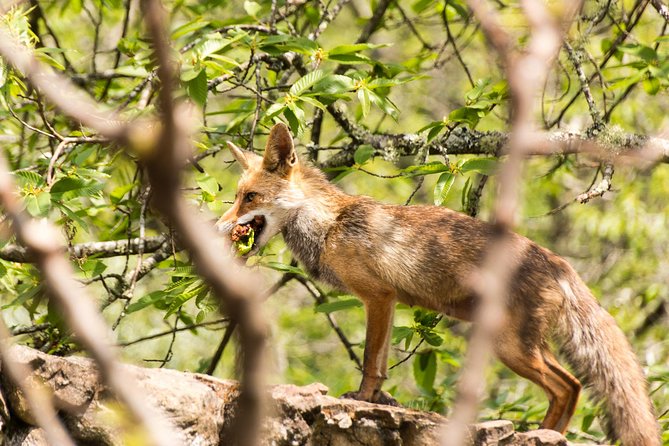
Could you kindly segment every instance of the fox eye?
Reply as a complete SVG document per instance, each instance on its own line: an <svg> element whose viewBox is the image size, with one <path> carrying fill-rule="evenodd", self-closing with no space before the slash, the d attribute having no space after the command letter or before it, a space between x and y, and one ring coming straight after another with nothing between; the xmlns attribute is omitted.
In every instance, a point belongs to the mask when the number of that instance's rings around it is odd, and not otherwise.
<svg viewBox="0 0 669 446"><path fill-rule="evenodd" d="M255 197L256 197L257 193L253 192L247 192L244 197L244 201L248 203L252 202Z"/></svg>

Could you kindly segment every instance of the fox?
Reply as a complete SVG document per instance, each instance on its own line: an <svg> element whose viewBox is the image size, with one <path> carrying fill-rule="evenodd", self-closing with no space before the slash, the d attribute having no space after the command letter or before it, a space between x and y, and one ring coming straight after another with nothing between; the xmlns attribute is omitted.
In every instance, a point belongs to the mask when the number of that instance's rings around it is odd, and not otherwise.
<svg viewBox="0 0 669 446"><path fill-rule="evenodd" d="M312 278L358 297L365 306L366 326L362 378L359 388L342 396L374 403L395 404L394 399L381 389L385 379L395 306L398 302L423 307L463 321L471 321L479 300L468 278L481 266L496 229L492 224L442 206L418 205L405 206L380 203L369 197L349 195L328 181L320 169L299 160L290 131L284 123L277 123L270 130L263 156L228 143L231 153L242 169L234 202L216 223L218 231L229 236L237 226L253 225L255 232L252 249L245 256L253 255L279 232L293 255ZM583 383L590 387L593 398L604 403L607 435L627 446L661 446L660 430L648 392L648 387L642 368L625 336L610 314L600 306L588 287L566 260L525 237L509 231L511 240L508 256L518 266L510 279L503 321L493 344L495 355L511 370L539 386L548 398L549 406L540 427L564 434L574 413ZM550 346L556 344L577 378L560 364Z"/></svg>

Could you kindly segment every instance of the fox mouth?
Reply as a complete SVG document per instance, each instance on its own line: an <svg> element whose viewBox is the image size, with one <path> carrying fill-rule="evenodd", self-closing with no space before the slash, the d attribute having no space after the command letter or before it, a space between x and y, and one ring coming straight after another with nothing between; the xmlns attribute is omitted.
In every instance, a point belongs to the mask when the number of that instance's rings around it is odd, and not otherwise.
<svg viewBox="0 0 669 446"><path fill-rule="evenodd" d="M265 227L266 221L264 216L260 215L255 215L253 219L245 223L235 225L230 234L230 239L233 243L241 255L245 255L258 247L257 242Z"/></svg>

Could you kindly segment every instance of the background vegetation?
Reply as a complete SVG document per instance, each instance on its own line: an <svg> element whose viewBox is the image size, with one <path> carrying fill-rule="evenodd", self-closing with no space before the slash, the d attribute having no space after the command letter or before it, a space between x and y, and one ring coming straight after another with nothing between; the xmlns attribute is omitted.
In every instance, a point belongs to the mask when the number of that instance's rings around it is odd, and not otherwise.
<svg viewBox="0 0 669 446"><path fill-rule="evenodd" d="M194 141L198 150L187 167L189 186L182 192L213 221L232 200L239 171L224 148L227 140L261 152L269 125L280 119L291 125L301 156L321 166L344 190L392 203L435 203L487 218L495 197L494 166L509 121L505 77L464 1L275 1L167 1L181 77L181 96L193 103L202 125ZM59 114L18 74L4 64L0 68L2 146L31 215L61 224L81 280L98 299L129 362L203 372L215 367L216 376L232 377L235 366L231 347L219 361L217 355L227 324L168 228L152 210L141 163ZM569 259L629 337L650 378L654 401L669 445L669 352L667 314L669 307L668 223L669 169L664 162L642 170L616 161L613 177L609 165L583 155L558 155L529 159L523 173L522 205L516 230ZM569 131L607 144L614 153L625 149L630 135L657 135L664 129L669 69L667 22L648 1L587 1L547 81L536 119L549 132ZM131 118L155 113L157 83L150 48L135 1L40 1L8 13L2 19L10 30L56 70L64 73L108 108ZM336 395L355 388L359 381L355 357L361 358L365 319L359 302L310 281L294 263L279 236L248 264L266 275L268 287L279 284L264 306L272 327L270 368L272 382L304 384L320 380ZM399 307L395 323L390 378L385 387L405 405L447 413L466 346L467 325L422 310ZM22 340L46 352L64 354L79 349L44 294L37 271L28 257L18 257L11 238L0 251L3 316ZM511 418L522 428L536 428L548 405L541 391L498 364L489 373L489 392L481 418ZM574 439L602 438L596 408L584 397L571 427ZM521 47L528 30L515 2L495 3ZM91 242L135 239L136 248L127 256L104 245L80 245ZM597 186L603 178L612 180L612 190L581 205L575 198Z"/></svg>

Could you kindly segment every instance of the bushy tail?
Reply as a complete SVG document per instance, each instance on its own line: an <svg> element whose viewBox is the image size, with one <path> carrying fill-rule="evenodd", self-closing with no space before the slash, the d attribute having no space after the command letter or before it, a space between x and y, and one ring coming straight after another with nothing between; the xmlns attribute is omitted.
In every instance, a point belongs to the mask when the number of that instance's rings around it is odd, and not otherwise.
<svg viewBox="0 0 669 446"><path fill-rule="evenodd" d="M615 322L611 315L601 308L585 284L574 273L567 279L559 282L566 296L566 310L562 312L558 330L562 343L561 351L584 384L590 387L592 396L599 401L603 401L607 415L606 427L608 436L612 439L618 439L626 446L661 446L660 430L648 392L647 383L642 370L626 338Z"/></svg>

